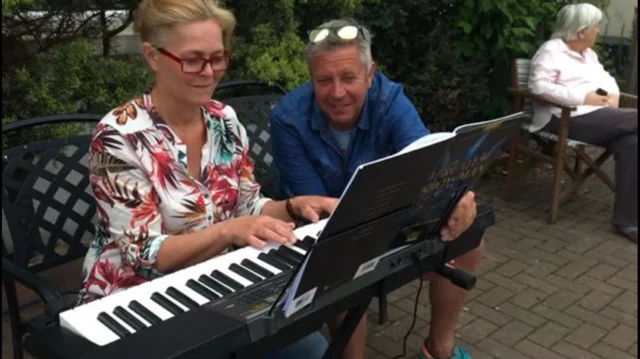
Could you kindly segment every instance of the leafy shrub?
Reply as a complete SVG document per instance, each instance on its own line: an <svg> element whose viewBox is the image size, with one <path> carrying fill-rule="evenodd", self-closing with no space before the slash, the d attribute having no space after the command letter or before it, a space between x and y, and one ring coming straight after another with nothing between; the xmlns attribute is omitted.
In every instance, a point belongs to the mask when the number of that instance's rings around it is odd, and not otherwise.
<svg viewBox="0 0 640 359"><path fill-rule="evenodd" d="M372 49L376 62L382 66L389 77L404 85L405 91L416 107L431 130L444 130L469 121L479 113L479 105L489 100L488 84L489 62L484 59L479 61L465 57L456 44L460 31L450 25L454 22L452 10L441 2L430 2L423 0L409 0L401 2L383 2L377 6L363 7L356 16L373 31Z"/></svg>
<svg viewBox="0 0 640 359"><path fill-rule="evenodd" d="M629 65L629 46L621 43L615 44L609 44L601 42L597 42L593 49L597 53L599 60L603 66L616 80L619 86L623 91L626 90L627 83L626 72Z"/></svg>
<svg viewBox="0 0 640 359"><path fill-rule="evenodd" d="M149 82L149 75L141 60L130 62L94 56L94 49L88 41L78 40L54 48L51 52L38 54L30 65L17 70L9 89L9 98L20 101L11 101L3 107L3 116L8 114L17 118L25 118L43 115L71 113L104 113L120 104L145 88Z"/></svg>
<svg viewBox="0 0 640 359"><path fill-rule="evenodd" d="M531 57L540 44L548 38L556 14L562 5L580 0L476 0L444 0L440 1L418 0L389 1L371 0L223 0L224 4L233 10L238 20L234 57L227 79L252 79L281 84L290 90L307 80L307 71L302 52L310 29L332 18L353 16L371 28L374 35L373 50L378 67L394 80L403 84L406 92L432 130L447 129L463 123L503 115L511 110L509 97L506 92L510 75L509 62L515 57ZM145 88L149 83L149 76L141 59L121 60L93 57L94 50L87 40L77 40L30 58L28 64L6 77L5 70L13 68L15 64L5 67L3 58L3 122L40 115L80 112L104 113ZM600 48L601 59L616 75L624 72L619 61ZM28 2L32 0L3 1L3 7ZM610 0L592 0L604 8ZM21 5L13 8L20 12Z"/></svg>
<svg viewBox="0 0 640 359"><path fill-rule="evenodd" d="M94 49L87 40L77 40L54 48L51 52L38 54L28 66L18 69L15 74L3 82L3 124L22 119L46 115L76 113L91 113L102 114L119 105L146 88L149 83L149 74L141 60L126 61L94 56ZM79 127L66 125L38 131L38 137L57 137L76 132ZM18 137L6 139L3 135L3 148L20 140Z"/></svg>
<svg viewBox="0 0 640 359"><path fill-rule="evenodd" d="M374 33L373 51L377 62L383 66L390 77L405 85L405 89L429 126L434 130L449 129L463 123L501 116L511 111L511 100L506 90L509 86L511 60L517 57L531 58L542 42L548 39L557 13L562 6L576 0L530 0L524 1L502 0L446 0L440 1L418 0L388 1L384 2L365 0L365 4L357 13L357 17L370 27ZM593 0L604 9L609 0Z"/></svg>
<svg viewBox="0 0 640 359"><path fill-rule="evenodd" d="M307 81L307 72L303 55L304 43L293 31L277 34L273 28L265 24L259 24L251 32L251 43L239 37L234 46L236 55L241 63L232 74L235 78L255 79L269 83L278 83L289 89L293 88Z"/></svg>

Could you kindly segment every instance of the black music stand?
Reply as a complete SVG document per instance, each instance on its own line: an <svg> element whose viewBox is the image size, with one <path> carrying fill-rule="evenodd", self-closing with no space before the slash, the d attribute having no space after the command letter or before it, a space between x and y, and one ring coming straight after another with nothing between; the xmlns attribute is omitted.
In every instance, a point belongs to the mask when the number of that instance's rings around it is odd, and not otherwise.
<svg viewBox="0 0 640 359"><path fill-rule="evenodd" d="M450 139L432 143L428 146L360 166L342 195L339 203L313 248L309 251L303 263L296 272L299 282L294 282L295 298L306 299L292 305L307 305L313 300L345 283L358 272L354 269L365 264L365 260L383 255L393 242L394 247L409 242L402 239L400 228L403 224L410 226L415 224L398 222L402 213L407 220L408 212L427 211L429 217L422 223L427 223L434 218L438 219L433 226L419 226L417 237L421 240L439 237L439 231L446 223L457 203L486 170L488 164L497 154L502 144L515 134L521 121L521 113L495 120L490 124L480 124L466 128ZM370 299L350 312L343 324L347 337L339 340L335 350L327 350L326 357L339 352L347 342L368 306ZM355 247L348 239L353 229L368 228L368 235L362 235L357 231L359 236L371 240L374 248L366 250L366 254L357 257L355 264L345 260L344 254L353 253L367 245L365 240L356 241L360 245ZM467 275L440 268L439 273L444 276L454 278L456 282L464 282ZM379 238L369 228L384 228L384 221L391 222ZM329 271L327 263L332 263Z"/></svg>

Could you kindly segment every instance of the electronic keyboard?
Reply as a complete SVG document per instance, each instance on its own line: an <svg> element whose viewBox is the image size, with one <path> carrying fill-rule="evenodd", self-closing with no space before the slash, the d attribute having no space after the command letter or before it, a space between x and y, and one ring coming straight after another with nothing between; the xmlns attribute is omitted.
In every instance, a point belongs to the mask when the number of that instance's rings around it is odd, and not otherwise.
<svg viewBox="0 0 640 359"><path fill-rule="evenodd" d="M281 246L269 244L263 250L247 247L235 250L201 263L60 313L59 324L43 331L30 334L25 339L25 348L37 357L58 358L216 358L254 358L258 354L281 348L320 328L327 319L335 315L352 309L361 303L368 303L383 285L387 292L400 287L420 277L420 273L436 271L461 287L471 289L476 278L460 272L442 271L444 264L477 247L480 243L485 230L495 222L493 210L479 206L477 217L470 229L453 242L443 242L434 238L388 252L382 257L374 270L342 285L329 292L289 318L285 318L279 310L271 311L274 302L278 299L297 266L314 242L326 222L322 221L296 229L294 233L300 240L294 245Z"/></svg>

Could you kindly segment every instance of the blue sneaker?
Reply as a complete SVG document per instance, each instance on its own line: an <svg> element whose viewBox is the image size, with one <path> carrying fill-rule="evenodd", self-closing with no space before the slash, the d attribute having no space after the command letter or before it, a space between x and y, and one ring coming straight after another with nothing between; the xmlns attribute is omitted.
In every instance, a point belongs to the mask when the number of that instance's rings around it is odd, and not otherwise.
<svg viewBox="0 0 640 359"><path fill-rule="evenodd" d="M441 358L444 359L471 359L471 357L465 349L461 347L457 346L455 346L452 351L452 356L448 358ZM422 346L421 349L419 359L439 359L432 356L428 351L425 346Z"/></svg>

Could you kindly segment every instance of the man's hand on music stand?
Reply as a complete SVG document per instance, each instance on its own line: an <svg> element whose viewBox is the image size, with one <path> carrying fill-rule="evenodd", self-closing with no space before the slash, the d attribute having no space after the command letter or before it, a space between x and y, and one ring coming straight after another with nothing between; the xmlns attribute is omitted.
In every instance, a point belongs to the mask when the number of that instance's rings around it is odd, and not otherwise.
<svg viewBox="0 0 640 359"><path fill-rule="evenodd" d="M451 216L448 221L446 226L442 229L440 234L443 241L449 241L455 239L468 229L473 222L476 216L476 209L475 194L470 191L459 201Z"/></svg>
<svg viewBox="0 0 640 359"><path fill-rule="evenodd" d="M291 201L291 205L296 215L301 218L314 223L319 221L323 215L331 214L337 205L339 199L319 196L300 196L292 199Z"/></svg>

